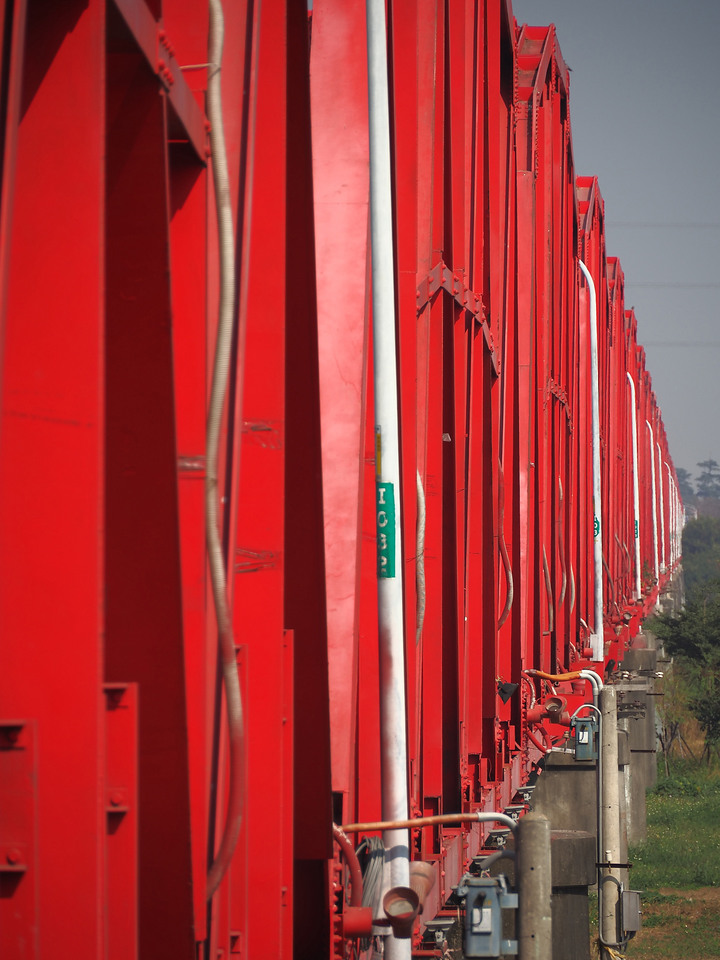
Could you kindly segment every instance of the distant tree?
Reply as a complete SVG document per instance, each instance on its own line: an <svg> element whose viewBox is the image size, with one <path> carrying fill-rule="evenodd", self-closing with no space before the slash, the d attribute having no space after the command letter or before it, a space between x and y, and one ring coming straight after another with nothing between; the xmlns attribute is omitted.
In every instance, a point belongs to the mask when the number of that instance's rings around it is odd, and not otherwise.
<svg viewBox="0 0 720 960"><path fill-rule="evenodd" d="M696 491L698 497L703 497L720 498L720 466L714 459L709 459L696 464L701 469L696 482Z"/></svg>
<svg viewBox="0 0 720 960"><path fill-rule="evenodd" d="M670 777L670 756L677 749L681 755L696 758L684 735L687 730L687 724L695 715L689 705L694 699L694 692L681 665L676 660L672 670L666 672L662 680L662 695L657 705L657 714L659 721L657 732L663 758L666 776Z"/></svg>
<svg viewBox="0 0 720 960"><path fill-rule="evenodd" d="M720 745L720 578L698 585L689 596L685 606L677 616L661 615L656 618L653 625L657 634L663 641L667 653L679 660L689 689L689 707L703 729L705 736L705 754L710 762L711 751Z"/></svg>
<svg viewBox="0 0 720 960"><path fill-rule="evenodd" d="M666 651L672 656L680 656L699 665L704 671L717 672L720 677L720 578L702 584L689 593L685 606L677 616L660 615L657 619L658 634L663 639Z"/></svg>
<svg viewBox="0 0 720 960"><path fill-rule="evenodd" d="M692 476L689 471L683 468L677 468L676 473L679 486L680 495L685 505L688 505L694 499L695 493L692 483Z"/></svg>
<svg viewBox="0 0 720 960"><path fill-rule="evenodd" d="M683 570L687 589L690 594L707 582L720 577L720 519L702 516L688 522L683 530L682 541Z"/></svg>

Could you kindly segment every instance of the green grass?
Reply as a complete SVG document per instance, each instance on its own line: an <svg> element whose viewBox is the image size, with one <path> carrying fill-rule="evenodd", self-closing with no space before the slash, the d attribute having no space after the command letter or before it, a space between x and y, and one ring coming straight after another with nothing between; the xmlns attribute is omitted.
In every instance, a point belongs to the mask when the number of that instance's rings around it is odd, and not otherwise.
<svg viewBox="0 0 720 960"><path fill-rule="evenodd" d="M674 761L670 779L660 770L656 787L647 797L648 840L631 848L630 859L634 866L630 876L630 887L642 890L642 929L627 947L628 960L706 960L720 956L720 926L718 919L720 904L720 769L689 762Z"/></svg>
<svg viewBox="0 0 720 960"><path fill-rule="evenodd" d="M660 774L655 788L647 797L647 815L648 839L630 850L632 888L651 892L664 888L720 887L720 770L688 762L684 763L676 761L670 779Z"/></svg>

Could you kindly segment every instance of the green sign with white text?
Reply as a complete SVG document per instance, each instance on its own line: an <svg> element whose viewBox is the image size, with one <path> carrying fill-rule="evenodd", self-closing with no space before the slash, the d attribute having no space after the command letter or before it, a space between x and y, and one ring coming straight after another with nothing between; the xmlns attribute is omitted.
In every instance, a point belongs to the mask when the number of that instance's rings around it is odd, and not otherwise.
<svg viewBox="0 0 720 960"><path fill-rule="evenodd" d="M394 490L393 483L376 481L376 519L377 541L377 574L379 578L395 578L395 511Z"/></svg>

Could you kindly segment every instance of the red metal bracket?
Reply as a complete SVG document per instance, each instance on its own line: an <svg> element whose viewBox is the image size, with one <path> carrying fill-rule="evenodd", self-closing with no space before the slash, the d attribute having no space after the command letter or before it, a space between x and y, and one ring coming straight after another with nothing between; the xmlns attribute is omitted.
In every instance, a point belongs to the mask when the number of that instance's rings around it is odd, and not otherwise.
<svg viewBox="0 0 720 960"><path fill-rule="evenodd" d="M39 955L36 934L36 899L37 872L35 868L37 783L35 729L31 721L11 719L0 721L0 956L17 956L17 943L26 942L27 956L35 958ZM33 942L27 943L28 935Z"/></svg>
<svg viewBox="0 0 720 960"><path fill-rule="evenodd" d="M105 699L105 729L106 751L105 790L107 880L106 926L109 960L135 960L138 954L138 734L137 684L103 684Z"/></svg>
<svg viewBox="0 0 720 960"><path fill-rule="evenodd" d="M155 19L143 0L114 0L114 4L151 68L157 75L167 92L168 100L177 121L201 162L206 163L209 150L208 143L208 123L193 94L186 82L175 56L174 48L162 26Z"/></svg>
<svg viewBox="0 0 720 960"><path fill-rule="evenodd" d="M462 271L454 272L441 260L418 285L416 296L418 313L423 310L441 288L450 295L457 305L472 315L476 322L481 326L486 345L490 353L495 373L499 373L499 364L497 355L494 349L494 340L487 322L485 309L482 296L476 293L465 283Z"/></svg>
<svg viewBox="0 0 720 960"><path fill-rule="evenodd" d="M566 390L550 376L547 381L546 388L548 396L552 395L558 400L563 407L568 421L568 427L571 434L573 430L573 422L572 413Z"/></svg>

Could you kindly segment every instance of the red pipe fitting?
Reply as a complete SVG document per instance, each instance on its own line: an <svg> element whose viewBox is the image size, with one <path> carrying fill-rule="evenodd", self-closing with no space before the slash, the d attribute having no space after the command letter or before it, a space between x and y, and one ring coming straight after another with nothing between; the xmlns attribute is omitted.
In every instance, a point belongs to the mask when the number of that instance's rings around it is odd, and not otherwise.
<svg viewBox="0 0 720 960"><path fill-rule="evenodd" d="M363 937L368 939L372 934L373 921L372 916L372 908L368 906L363 907L345 905L341 916L342 926L342 936L347 939Z"/></svg>
<svg viewBox="0 0 720 960"><path fill-rule="evenodd" d="M405 939L410 938L416 918L423 912L425 900L435 882L435 868L432 863L421 861L413 861L409 864L410 882L410 887L397 886L391 889L386 893L383 899L383 909L396 938Z"/></svg>
<svg viewBox="0 0 720 960"><path fill-rule="evenodd" d="M567 708L567 703L564 698L556 696L549 696L543 702L532 707L527 710L527 720L529 724L537 724L543 720L547 719L554 723L569 725L570 721L570 717Z"/></svg>
<svg viewBox="0 0 720 960"><path fill-rule="evenodd" d="M383 899L383 909L394 935L398 939L406 939L410 938L415 921L420 911L420 901L417 893L409 887L398 886L388 890Z"/></svg>

